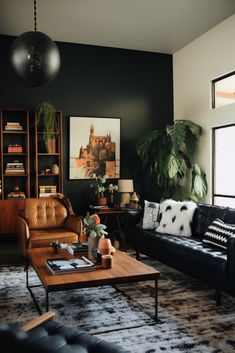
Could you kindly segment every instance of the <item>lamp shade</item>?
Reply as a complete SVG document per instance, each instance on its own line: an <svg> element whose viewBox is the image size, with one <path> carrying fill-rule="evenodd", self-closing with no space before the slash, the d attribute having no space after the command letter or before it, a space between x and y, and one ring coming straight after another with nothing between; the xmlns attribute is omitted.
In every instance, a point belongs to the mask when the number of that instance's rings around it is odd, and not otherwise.
<svg viewBox="0 0 235 353"><path fill-rule="evenodd" d="M122 193L126 193L127 192L129 193L134 191L133 184L133 180L131 179L119 179L118 182L118 191Z"/></svg>
<svg viewBox="0 0 235 353"><path fill-rule="evenodd" d="M36 31L30 31L22 34L14 40L11 48L10 59L11 64L15 72L21 81L28 86L35 87L42 86L52 81L58 74L60 67L60 53L55 43L44 33Z"/></svg>

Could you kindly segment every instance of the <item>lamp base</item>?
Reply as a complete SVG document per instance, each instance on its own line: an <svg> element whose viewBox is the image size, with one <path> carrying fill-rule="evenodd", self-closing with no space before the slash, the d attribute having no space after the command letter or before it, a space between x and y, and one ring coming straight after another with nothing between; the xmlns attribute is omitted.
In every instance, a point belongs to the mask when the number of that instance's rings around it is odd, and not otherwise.
<svg viewBox="0 0 235 353"><path fill-rule="evenodd" d="M120 193L120 207L124 207L130 203L130 193L128 192L123 192L125 193Z"/></svg>

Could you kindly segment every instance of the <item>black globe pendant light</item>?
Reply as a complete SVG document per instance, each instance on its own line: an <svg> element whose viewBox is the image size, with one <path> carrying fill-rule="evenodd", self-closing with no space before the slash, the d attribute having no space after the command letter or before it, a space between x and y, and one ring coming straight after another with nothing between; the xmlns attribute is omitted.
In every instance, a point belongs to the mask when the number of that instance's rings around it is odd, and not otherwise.
<svg viewBox="0 0 235 353"><path fill-rule="evenodd" d="M15 39L12 45L10 53L10 59L12 67L20 80L28 86L37 87L45 85L53 81L59 72L60 66L60 53L54 41L44 33L37 31L36 4L36 0L34 0L34 31L25 32Z"/></svg>

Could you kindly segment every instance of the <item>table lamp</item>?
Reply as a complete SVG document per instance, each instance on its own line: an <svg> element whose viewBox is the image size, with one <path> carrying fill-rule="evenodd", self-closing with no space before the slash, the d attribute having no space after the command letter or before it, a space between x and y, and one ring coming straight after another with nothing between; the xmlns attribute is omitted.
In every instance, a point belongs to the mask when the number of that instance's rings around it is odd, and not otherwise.
<svg viewBox="0 0 235 353"><path fill-rule="evenodd" d="M125 206L125 205L130 203L130 192L131 194L134 190L133 185L133 180L131 179L119 179L118 182L118 191L120 194L120 205L121 207Z"/></svg>

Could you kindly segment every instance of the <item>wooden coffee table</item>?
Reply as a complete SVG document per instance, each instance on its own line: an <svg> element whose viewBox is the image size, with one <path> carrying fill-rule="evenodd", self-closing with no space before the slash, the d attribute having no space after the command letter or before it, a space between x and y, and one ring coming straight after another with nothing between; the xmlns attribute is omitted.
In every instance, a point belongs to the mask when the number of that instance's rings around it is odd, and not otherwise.
<svg viewBox="0 0 235 353"><path fill-rule="evenodd" d="M42 311L36 299L32 290L33 287L38 287L38 285L30 285L28 272L29 264L33 267L41 282L41 285L45 288L46 302L46 311L49 311L49 293L59 291L107 285L112 285L132 282L145 281L151 280L155 281L155 319L157 319L158 311L158 279L160 275L160 272L140 262L121 251L116 251L114 258L112 269L104 269L98 265L95 271L77 273L52 275L45 264L48 258L59 258L63 257L70 258L75 258L65 250L62 250L59 254L55 255L52 247L47 248L35 248L27 250L26 282L26 285L39 312L41 315Z"/></svg>

